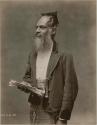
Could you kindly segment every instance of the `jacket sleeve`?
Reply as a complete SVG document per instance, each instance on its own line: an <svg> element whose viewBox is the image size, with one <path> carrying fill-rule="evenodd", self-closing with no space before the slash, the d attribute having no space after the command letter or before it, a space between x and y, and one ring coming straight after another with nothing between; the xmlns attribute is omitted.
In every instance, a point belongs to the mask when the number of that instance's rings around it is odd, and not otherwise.
<svg viewBox="0 0 97 125"><path fill-rule="evenodd" d="M31 67L30 60L30 56L29 54L28 61L25 74L23 78L23 81L31 83L32 82L31 73Z"/></svg>
<svg viewBox="0 0 97 125"><path fill-rule="evenodd" d="M69 120L71 116L71 113L73 108L74 102L76 98L78 91L78 83L76 73L74 67L73 61L73 57L71 55L67 55L69 56L65 56L67 57L63 59L63 65L64 79L64 93L62 103L60 114L59 118L60 117L62 119L64 119Z"/></svg>

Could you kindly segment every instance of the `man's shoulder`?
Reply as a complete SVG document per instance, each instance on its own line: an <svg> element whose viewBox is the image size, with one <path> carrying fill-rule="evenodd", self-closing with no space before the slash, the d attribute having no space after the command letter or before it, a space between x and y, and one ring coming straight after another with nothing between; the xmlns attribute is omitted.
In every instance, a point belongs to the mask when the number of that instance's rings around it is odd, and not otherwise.
<svg viewBox="0 0 97 125"><path fill-rule="evenodd" d="M67 52L60 52L60 53L61 60L60 61L64 64L72 64L73 62L73 57L71 53L66 51Z"/></svg>
<svg viewBox="0 0 97 125"><path fill-rule="evenodd" d="M59 52L59 55L63 58L72 58L73 57L71 53L66 51L62 51L64 52Z"/></svg>

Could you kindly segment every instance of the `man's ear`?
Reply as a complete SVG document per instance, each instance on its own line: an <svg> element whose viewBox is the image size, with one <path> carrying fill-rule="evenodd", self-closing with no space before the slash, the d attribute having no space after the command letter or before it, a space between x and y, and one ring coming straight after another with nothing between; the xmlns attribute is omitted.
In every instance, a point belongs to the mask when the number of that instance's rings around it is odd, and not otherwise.
<svg viewBox="0 0 97 125"><path fill-rule="evenodd" d="M49 29L49 30L51 34L52 35L56 34L56 26L52 27Z"/></svg>
<svg viewBox="0 0 97 125"><path fill-rule="evenodd" d="M56 26L55 26L53 27L52 28L52 35L56 34Z"/></svg>

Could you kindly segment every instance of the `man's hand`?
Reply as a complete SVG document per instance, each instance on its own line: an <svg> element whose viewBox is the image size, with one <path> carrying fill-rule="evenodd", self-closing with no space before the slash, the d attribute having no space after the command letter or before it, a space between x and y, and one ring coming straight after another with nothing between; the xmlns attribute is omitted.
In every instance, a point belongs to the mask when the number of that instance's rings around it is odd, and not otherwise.
<svg viewBox="0 0 97 125"><path fill-rule="evenodd" d="M65 121L58 120L56 124L57 125L67 125L67 120Z"/></svg>
<svg viewBox="0 0 97 125"><path fill-rule="evenodd" d="M26 88L27 87L21 86L17 86L18 90L19 88L20 90L26 92L24 93L29 93L31 91ZM24 81L21 83L26 84L26 82Z"/></svg>

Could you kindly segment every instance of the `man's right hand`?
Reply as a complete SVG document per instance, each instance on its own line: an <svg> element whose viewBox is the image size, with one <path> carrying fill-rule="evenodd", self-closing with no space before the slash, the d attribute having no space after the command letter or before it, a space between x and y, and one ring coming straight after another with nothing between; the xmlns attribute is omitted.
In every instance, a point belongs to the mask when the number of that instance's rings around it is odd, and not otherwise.
<svg viewBox="0 0 97 125"><path fill-rule="evenodd" d="M19 88L20 90L25 92L26 93L30 93L30 89L29 91L26 87L22 86L17 86L18 90ZM22 83L25 84L24 80Z"/></svg>

